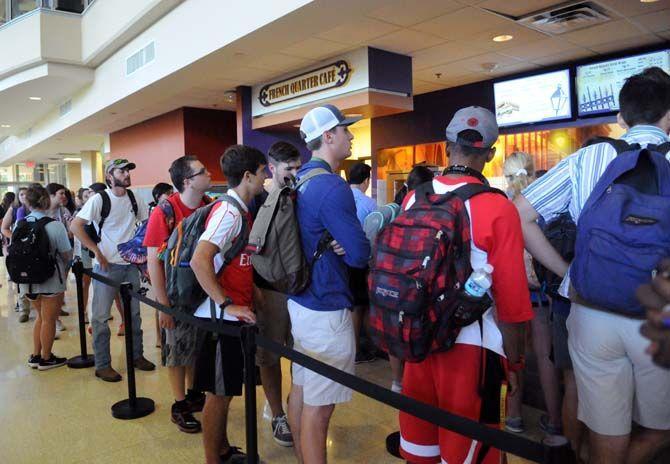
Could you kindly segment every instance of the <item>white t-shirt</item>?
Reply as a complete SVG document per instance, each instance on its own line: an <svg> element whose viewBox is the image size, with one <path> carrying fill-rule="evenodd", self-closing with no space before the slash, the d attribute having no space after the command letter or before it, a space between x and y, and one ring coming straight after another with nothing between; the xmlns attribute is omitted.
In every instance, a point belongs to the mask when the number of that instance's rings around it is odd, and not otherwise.
<svg viewBox="0 0 670 464"><path fill-rule="evenodd" d="M226 202L222 202L222 204L213 212L205 230L198 241L207 241L217 246L219 250L225 252L232 242L232 240L240 234L242 226L243 217L240 211L230 203ZM211 301L208 297L197 309L194 315L195 317L211 319ZM234 190L229 189L227 194L237 200L244 210L244 213L248 211L247 207ZM214 260L215 273L219 271L223 264L223 259L220 253L216 253ZM238 318L228 315L224 310L224 315L223 319L229 321L238 321ZM220 319L220 307L216 304L216 318Z"/></svg>
<svg viewBox="0 0 670 464"><path fill-rule="evenodd" d="M138 215L134 214L131 202L127 194L120 197L115 196L110 189L107 189L111 204L109 216L105 220L101 233L101 241L97 246L108 261L115 264L127 264L118 253L117 245L129 241L135 234L137 223L146 220L148 216L148 207L142 199L135 195L138 207ZM96 194L86 202L77 216L87 222L92 222L97 226L101 220L102 198L101 194Z"/></svg>

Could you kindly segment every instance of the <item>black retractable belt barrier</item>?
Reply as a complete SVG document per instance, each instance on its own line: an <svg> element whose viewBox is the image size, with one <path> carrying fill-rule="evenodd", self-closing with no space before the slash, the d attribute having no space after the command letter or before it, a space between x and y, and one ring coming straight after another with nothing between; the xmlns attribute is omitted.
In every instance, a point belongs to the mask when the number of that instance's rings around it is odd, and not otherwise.
<svg viewBox="0 0 670 464"><path fill-rule="evenodd" d="M84 301L83 292L83 265L80 259L77 258L73 266L73 271L75 276L77 296L78 316L78 324L80 344L80 355L68 359L67 363L68 367L77 369L82 368L86 368L94 366L94 356L87 353L85 322L86 301Z"/></svg>
<svg viewBox="0 0 670 464"><path fill-rule="evenodd" d="M134 370L133 325L131 309L131 298L132 284L125 282L120 285L121 300L123 304L125 332L125 346L127 367L128 387L128 399L117 402L111 408L113 417L121 419L131 419L140 418L150 414L154 411L155 407L154 401L150 399L136 396L135 369Z"/></svg>
<svg viewBox="0 0 670 464"><path fill-rule="evenodd" d="M255 368L247 369L247 366L254 366L256 345L267 349L368 397L436 425L498 449L531 461L546 464L572 464L576 462L574 454L568 445L557 447L548 446L504 431L492 428L478 422L448 412L392 391L335 368L257 334L257 328L253 326L231 326L213 322L209 319L199 318L160 304L136 292L128 285L125 291L128 301L127 307L124 297L124 306L130 319L130 297L135 298L154 308L164 312L181 321L207 331L242 338L245 361L245 405L248 463L255 464L259 462L257 451L257 419L255 387L256 374ZM119 286L118 283L85 270L96 279L113 286ZM134 375L132 392L134 396ZM122 285L122 297L124 292Z"/></svg>

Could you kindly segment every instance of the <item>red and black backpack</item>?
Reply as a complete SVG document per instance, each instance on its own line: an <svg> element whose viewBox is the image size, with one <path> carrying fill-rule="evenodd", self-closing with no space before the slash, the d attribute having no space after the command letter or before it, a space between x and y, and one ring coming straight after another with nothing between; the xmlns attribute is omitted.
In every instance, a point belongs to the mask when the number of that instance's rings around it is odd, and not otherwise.
<svg viewBox="0 0 670 464"><path fill-rule="evenodd" d="M452 347L461 328L479 320L491 304L490 297L472 299L463 290L463 286L472 272L470 261L470 221L465 202L477 194L488 192L506 195L499 190L480 184L468 184L445 194L435 194L431 181L416 188L414 204L383 229L378 236L369 277L370 306L369 317L370 336L377 346L391 355L409 362L420 362L433 352L445 351Z"/></svg>

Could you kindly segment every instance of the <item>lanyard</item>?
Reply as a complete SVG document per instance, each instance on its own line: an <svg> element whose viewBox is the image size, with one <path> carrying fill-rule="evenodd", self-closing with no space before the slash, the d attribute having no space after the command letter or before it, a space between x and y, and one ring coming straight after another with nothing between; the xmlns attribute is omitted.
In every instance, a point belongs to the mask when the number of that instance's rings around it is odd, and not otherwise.
<svg viewBox="0 0 670 464"><path fill-rule="evenodd" d="M452 165L445 170L443 174L455 174L469 176L474 177L481 181L484 185L489 186L488 180L478 171L466 166L460 165Z"/></svg>

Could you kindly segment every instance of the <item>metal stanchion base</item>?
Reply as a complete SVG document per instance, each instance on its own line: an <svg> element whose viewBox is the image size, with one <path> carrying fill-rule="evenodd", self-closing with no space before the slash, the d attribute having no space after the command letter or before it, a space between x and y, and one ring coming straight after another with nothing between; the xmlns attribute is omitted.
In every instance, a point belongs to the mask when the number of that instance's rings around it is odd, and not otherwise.
<svg viewBox="0 0 670 464"><path fill-rule="evenodd" d="M138 397L135 402L135 406L131 407L129 399L122 400L114 404L111 408L113 417L126 420L140 418L151 414L155 409L155 405L154 401L148 398Z"/></svg>
<svg viewBox="0 0 670 464"><path fill-rule="evenodd" d="M387 436L386 441L386 448L388 453L397 458L403 459L399 452L400 443L400 432L393 432Z"/></svg>
<svg viewBox="0 0 670 464"><path fill-rule="evenodd" d="M75 369L88 368L94 366L94 355L88 355L86 356L76 356L68 359L67 362L68 367Z"/></svg>

